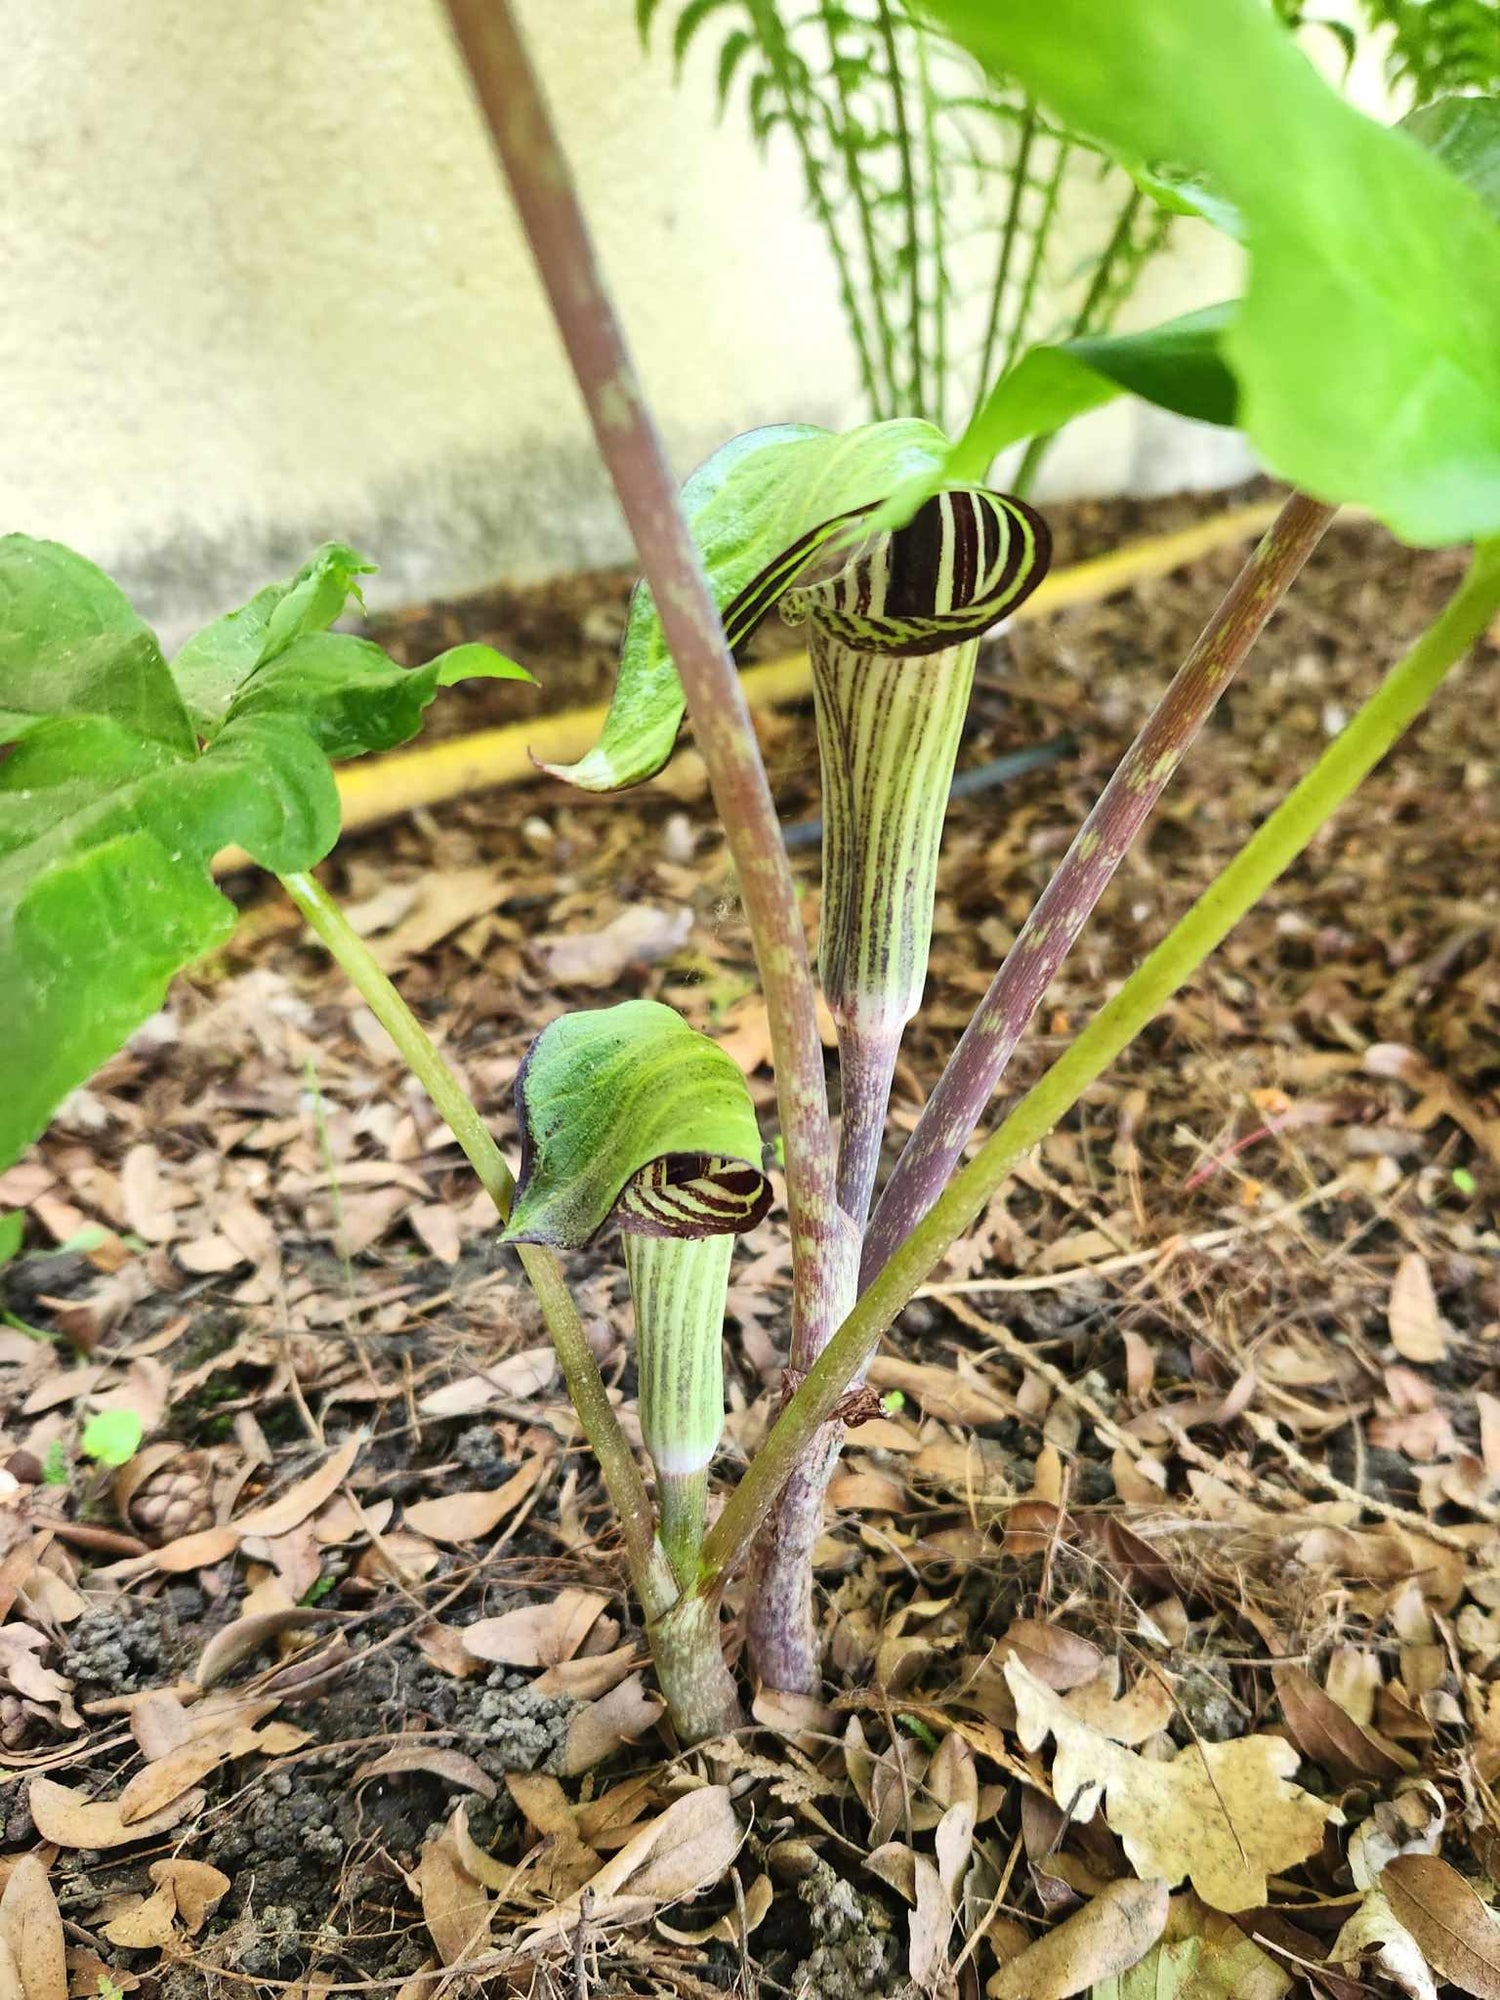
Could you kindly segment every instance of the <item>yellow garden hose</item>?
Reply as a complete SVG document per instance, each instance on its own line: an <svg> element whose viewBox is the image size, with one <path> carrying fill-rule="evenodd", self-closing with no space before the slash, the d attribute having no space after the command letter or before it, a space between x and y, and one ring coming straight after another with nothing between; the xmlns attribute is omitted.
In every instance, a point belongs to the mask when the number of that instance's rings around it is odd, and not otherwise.
<svg viewBox="0 0 1500 2000"><path fill-rule="evenodd" d="M565 764L580 758L599 738L608 704L598 703L356 762L339 769L336 775L345 833L375 825L415 809L540 776L534 760ZM1204 555L1261 532L1276 515L1278 502L1261 502L1231 510L1183 529L1139 541L1104 555L1054 571L1014 615L1019 620L1033 620L1073 606L1095 602L1124 589L1167 574ZM811 671L806 653L800 653L743 671L742 686L751 709L789 704L811 695ZM246 865L247 857L233 848L216 857L215 873Z"/></svg>

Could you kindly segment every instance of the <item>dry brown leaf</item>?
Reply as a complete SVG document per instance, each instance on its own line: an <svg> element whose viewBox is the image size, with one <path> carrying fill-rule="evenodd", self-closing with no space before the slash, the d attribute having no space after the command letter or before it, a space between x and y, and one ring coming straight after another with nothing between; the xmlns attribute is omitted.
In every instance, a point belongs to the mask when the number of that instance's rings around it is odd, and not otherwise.
<svg viewBox="0 0 1500 2000"><path fill-rule="evenodd" d="M169 1882L157 1886L149 1896L119 1910L103 1928L103 1935L113 1944L131 1950L161 1949L173 1938L177 1912L176 1897Z"/></svg>
<svg viewBox="0 0 1500 2000"><path fill-rule="evenodd" d="M424 1921L444 1966L450 1966L474 1955L487 1941L493 1906L482 1885L462 1866L450 1828L425 1845L415 1873Z"/></svg>
<svg viewBox="0 0 1500 2000"><path fill-rule="evenodd" d="M204 1801L202 1792L183 1792L153 1816L126 1825L121 1817L118 1801L90 1800L49 1778L38 1776L31 1781L28 1797L33 1820L44 1839L70 1849L107 1849L146 1839L168 1830L195 1813Z"/></svg>
<svg viewBox="0 0 1500 2000"><path fill-rule="evenodd" d="M153 1884L169 1886L174 1898L178 1917L189 1934L195 1936L232 1886L230 1877L210 1864L178 1855L152 1863L148 1872Z"/></svg>
<svg viewBox="0 0 1500 2000"><path fill-rule="evenodd" d="M196 1786L223 1763L251 1753L258 1747L258 1736L253 1728L240 1726L185 1743L147 1766L129 1781L116 1804L122 1824L130 1828L135 1822L152 1818L183 1792Z"/></svg>
<svg viewBox="0 0 1500 2000"><path fill-rule="evenodd" d="M564 1590L551 1600L522 1606L496 1617L481 1620L463 1629L464 1647L478 1660L524 1667L549 1667L574 1657L608 1600L603 1596L582 1590Z"/></svg>
<svg viewBox="0 0 1500 2000"><path fill-rule="evenodd" d="M0 1934L0 2000L26 2000L20 1972L11 1948Z"/></svg>
<svg viewBox="0 0 1500 2000"><path fill-rule="evenodd" d="M213 1565L234 1553L239 1543L240 1530L224 1524L177 1538L150 1552L149 1561L157 1570L174 1575Z"/></svg>
<svg viewBox="0 0 1500 2000"><path fill-rule="evenodd" d="M647 904L632 904L598 932L569 932L535 938L533 948L550 977L560 985L611 986L632 964L648 964L672 955L685 943L692 929L692 911L682 908L667 909Z"/></svg>
<svg viewBox="0 0 1500 2000"><path fill-rule="evenodd" d="M579 1922L582 1895L591 1892L590 1923L613 1924L638 1920L665 1905L688 1898L717 1881L731 1867L743 1836L726 1786L708 1786L686 1793L637 1833L574 1895L530 1923L530 1946L573 1935Z"/></svg>
<svg viewBox="0 0 1500 2000"><path fill-rule="evenodd" d="M197 1732L193 1718L172 1691L163 1689L150 1691L134 1704L130 1713L130 1728L139 1748L148 1762L161 1759L191 1741Z"/></svg>
<svg viewBox="0 0 1500 2000"><path fill-rule="evenodd" d="M454 1492L406 1506L404 1518L408 1527L441 1544L454 1545L482 1539L492 1533L501 1521L516 1510L546 1472L549 1461L540 1457L528 1461L518 1472L496 1489Z"/></svg>
<svg viewBox="0 0 1500 2000"><path fill-rule="evenodd" d="M1416 1760L1409 1753L1356 1722L1299 1667L1281 1664L1273 1670L1273 1681L1289 1733L1301 1753L1340 1780L1373 1779L1390 1781L1416 1768Z"/></svg>
<svg viewBox="0 0 1500 2000"><path fill-rule="evenodd" d="M928 1415L958 1425L996 1424L1009 1421L1016 1414L1013 1400L992 1389L978 1374L931 1364L910 1363L893 1356L881 1355L872 1360L867 1376L871 1386L880 1390L897 1389L914 1398Z"/></svg>
<svg viewBox="0 0 1500 2000"><path fill-rule="evenodd" d="M467 1802L462 1802L456 1807L448 1827L461 1868L485 1888L503 1895L513 1887L518 1875L526 1866L526 1861L515 1864L501 1863L479 1846L470 1832L467 1817Z"/></svg>
<svg viewBox="0 0 1500 2000"><path fill-rule="evenodd" d="M1282 1738L1262 1735L1190 1747L1168 1763L1152 1762L1115 1743L1079 1719L1016 1659L1004 1669L1017 1708L1019 1740L1027 1751L1037 1751L1050 1733L1057 1744L1051 1779L1054 1799L1075 1819L1088 1822L1102 1799L1108 1824L1120 1836L1128 1858L1143 1878L1190 1879L1199 1897L1211 1907L1230 1913L1258 1906L1267 1898L1267 1875L1300 1864L1321 1845L1325 1822L1342 1819L1336 1809L1288 1782L1298 1763L1297 1752Z"/></svg>
<svg viewBox="0 0 1500 2000"><path fill-rule="evenodd" d="M1341 1928L1328 1955L1330 1965L1353 1969L1372 1959L1381 1974L1412 2000L1438 2000L1437 1984L1413 1935L1399 1922L1383 1894L1376 1889L1367 1893L1356 1912Z"/></svg>
<svg viewBox="0 0 1500 2000"><path fill-rule="evenodd" d="M714 1940L738 1948L742 1938L741 1914L738 1907L716 1919L711 1925L698 1929L675 1928L662 1920L657 1921L656 1930L671 1941L686 1945L700 1945ZM743 1936L747 1937L757 1930L769 1912L775 1899L774 1888L769 1875L756 1875L743 1895Z"/></svg>
<svg viewBox="0 0 1500 2000"><path fill-rule="evenodd" d="M1434 1363L1445 1358L1448 1350L1448 1330L1440 1312L1427 1260L1415 1251L1402 1257L1397 1267L1388 1304L1388 1325L1393 1345L1401 1358L1414 1363Z"/></svg>
<svg viewBox="0 0 1500 2000"><path fill-rule="evenodd" d="M295 1484L278 1500L248 1513L232 1523L241 1536L251 1535L272 1539L289 1532L318 1510L329 1500L351 1470L364 1442L363 1435L356 1434L334 1452L313 1472Z"/></svg>
<svg viewBox="0 0 1500 2000"><path fill-rule="evenodd" d="M90 1948L83 1946L69 1947L67 1958L72 2000L97 2000L97 1996L109 1989L101 1984L101 1978L113 1983L123 1993L138 1991L142 1982L138 1976L119 1967L110 1967ZM0 1980L0 2000L11 2000L7 1990Z"/></svg>
<svg viewBox="0 0 1500 2000"><path fill-rule="evenodd" d="M1013 1621L996 1644L1000 1660L1013 1653L1034 1674L1054 1690L1062 1693L1094 1680L1105 1658L1099 1647L1087 1639L1042 1619L1020 1618Z"/></svg>
<svg viewBox="0 0 1500 2000"><path fill-rule="evenodd" d="M1144 1673L1123 1697L1116 1698L1118 1662L1109 1660L1097 1678L1068 1692L1064 1702L1070 1711L1112 1741L1131 1747L1138 1746L1167 1727L1175 1712L1171 1685L1162 1675Z"/></svg>
<svg viewBox="0 0 1500 2000"><path fill-rule="evenodd" d="M205 1689L212 1687L241 1662L271 1640L288 1631L326 1622L333 1614L323 1608L282 1604L235 1620L213 1636L205 1647L194 1674L197 1685Z"/></svg>
<svg viewBox="0 0 1500 2000"><path fill-rule="evenodd" d="M1414 1939L1438 1976L1481 2000L1500 2000L1500 1924L1467 1880L1437 1855L1403 1854L1388 1863L1378 1884L1398 1922Z"/></svg>
<svg viewBox="0 0 1500 2000"><path fill-rule="evenodd" d="M36 1853L23 1854L11 1872L0 1900L0 1932L15 1962L25 2000L67 2000L68 1983L62 1922L44 1863Z"/></svg>
<svg viewBox="0 0 1500 2000"><path fill-rule="evenodd" d="M414 1642L425 1658L439 1671L452 1677L465 1679L480 1671L482 1663L464 1649L462 1629L433 1619L417 1628L413 1635Z"/></svg>
<svg viewBox="0 0 1500 2000"><path fill-rule="evenodd" d="M356 1785L376 1777L416 1772L432 1774L451 1784L469 1789L490 1800L498 1794L496 1783L473 1758L455 1749L425 1744L405 1746L397 1745L358 1767L353 1775Z"/></svg>
<svg viewBox="0 0 1500 2000"><path fill-rule="evenodd" d="M641 1654L635 1645L627 1644L601 1654L582 1655L548 1668L532 1685L536 1693L544 1695L567 1695L581 1701L596 1700L620 1684L641 1662Z"/></svg>
<svg viewBox="0 0 1500 2000"><path fill-rule="evenodd" d="M913 1907L909 1921L908 1969L915 1986L933 1995L941 1989L948 1971L948 1945L954 1914L951 1897L937 1867L925 1854L913 1855Z"/></svg>
<svg viewBox="0 0 1500 2000"><path fill-rule="evenodd" d="M641 1674L633 1674L571 1719L558 1766L563 1775L576 1775L591 1768L630 1742L636 1741L653 1726L665 1707L659 1696L646 1691Z"/></svg>
<svg viewBox="0 0 1500 2000"><path fill-rule="evenodd" d="M515 1772L506 1774L506 1786L529 1825L547 1842L547 1848L530 1874L537 1894L555 1902L566 1896L590 1878L599 1866L598 1854L580 1837L574 1812L559 1782L546 1774Z"/></svg>
<svg viewBox="0 0 1500 2000"><path fill-rule="evenodd" d="M1098 1982L1121 1975L1140 1961L1165 1930L1170 1901L1166 1882L1154 1879L1116 1881L1002 1967L986 1988L990 2000L1068 2000Z"/></svg>

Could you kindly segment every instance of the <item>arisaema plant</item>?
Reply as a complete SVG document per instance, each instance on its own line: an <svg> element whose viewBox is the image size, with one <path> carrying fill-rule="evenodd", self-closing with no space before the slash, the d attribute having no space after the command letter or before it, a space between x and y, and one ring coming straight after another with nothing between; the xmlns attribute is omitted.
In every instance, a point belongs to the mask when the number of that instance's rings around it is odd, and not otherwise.
<svg viewBox="0 0 1500 2000"><path fill-rule="evenodd" d="M0 971L11 1016L0 1105L0 1164L31 1140L57 1102L158 1003L170 973L225 936L233 912L209 879L214 851L233 842L273 871L387 1030L465 1149L532 1283L607 1491L671 1716L689 1741L734 1727L741 1697L722 1645L723 1608L739 1576L750 1667L764 1685L809 1690L821 1672L811 1552L844 1427L869 1412L860 1380L882 1332L1000 1185L1323 827L1500 610L1500 270L1496 106L1477 96L1427 108L1407 133L1359 119L1307 66L1261 0L1007 0L1003 50L988 0L927 0L952 31L1138 172L1233 223L1249 251L1245 297L1147 334L1031 349L1000 377L962 438L905 418L842 435L790 424L734 439L677 493L636 382L507 0L447 2L642 559L613 702L598 744L559 777L604 792L659 771L687 716L706 762L756 953L771 1031L794 1287L781 1410L716 1516L709 1491L724 1419L722 1324L735 1236L769 1215L773 1187L747 1087L720 1049L652 1001L563 1016L539 1033L517 1081L519 1179L428 1036L310 870L338 831L329 760L402 741L441 685L463 673L515 674L512 663L470 648L410 672L331 628L363 565L338 547L198 636L171 663L120 593L82 557L19 537L0 544L0 723L14 748L0 765ZM995 451L1126 392L1245 431L1294 490L1105 788L1004 962L881 1187L887 1100L900 1037L923 993L942 820L981 642L1044 580L1048 532L1031 508L985 483ZM1046 987L1264 624L1346 499L1420 544L1473 543L1472 563L1448 606L1220 875L1026 1094L964 1156ZM838 1033L835 1139L809 940L732 654L774 607L803 628L811 655L826 829L815 963ZM567 1286L571 1257L617 1239L633 1293L644 1465L627 1443Z"/></svg>

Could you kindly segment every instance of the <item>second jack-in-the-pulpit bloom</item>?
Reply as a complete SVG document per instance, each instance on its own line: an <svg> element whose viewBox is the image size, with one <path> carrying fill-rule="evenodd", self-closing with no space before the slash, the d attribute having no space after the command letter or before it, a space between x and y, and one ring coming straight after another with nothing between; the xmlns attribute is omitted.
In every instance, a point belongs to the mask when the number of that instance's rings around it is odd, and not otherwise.
<svg viewBox="0 0 1500 2000"><path fill-rule="evenodd" d="M515 1082L523 1154L507 1240L580 1250L613 1221L622 1233L635 1310L641 1435L656 1472L660 1539L682 1584L693 1579L705 1523L708 1470L724 1429L722 1330L733 1236L755 1226L771 1203L753 1105L743 1076L728 1056L660 1002L638 1001L558 1018L534 1040Z"/></svg>

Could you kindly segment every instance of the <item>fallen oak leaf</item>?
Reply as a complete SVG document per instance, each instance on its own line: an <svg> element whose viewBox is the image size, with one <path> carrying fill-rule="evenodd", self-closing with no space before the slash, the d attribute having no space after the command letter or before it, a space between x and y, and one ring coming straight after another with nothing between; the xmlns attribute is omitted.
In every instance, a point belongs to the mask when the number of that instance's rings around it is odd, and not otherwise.
<svg viewBox="0 0 1500 2000"><path fill-rule="evenodd" d="M143 1840L171 1829L201 1808L205 1795L200 1791L183 1792L155 1814L126 1825L121 1818L118 1801L89 1800L53 1780L40 1776L32 1779L27 1798L32 1817L43 1839L70 1849L107 1849Z"/></svg>
<svg viewBox="0 0 1500 2000"><path fill-rule="evenodd" d="M579 1656L548 1668L531 1686L538 1695L568 1695L580 1701L593 1701L608 1693L622 1682L641 1662L641 1653L636 1645L629 1643L601 1654Z"/></svg>
<svg viewBox="0 0 1500 2000"><path fill-rule="evenodd" d="M444 1966L452 1966L473 1955L486 1942L494 1908L483 1886L464 1869L449 1827L424 1846L415 1875L424 1921Z"/></svg>
<svg viewBox="0 0 1500 2000"><path fill-rule="evenodd" d="M1091 1641L1043 1619L1019 1618L1014 1620L997 1642L997 1653L1001 1659L1011 1652L1054 1691L1065 1692L1093 1680L1104 1663L1104 1654Z"/></svg>
<svg viewBox="0 0 1500 2000"><path fill-rule="evenodd" d="M269 1641L285 1632L328 1621L342 1614L319 1607L284 1605L236 1619L213 1636L204 1649L194 1673L195 1683L205 1690L215 1685L237 1665Z"/></svg>
<svg viewBox="0 0 1500 2000"><path fill-rule="evenodd" d="M590 1896L589 1922L602 1925L631 1922L653 1914L658 1908L693 1896L726 1874L744 1838L726 1786L705 1786L683 1795L637 1833L579 1890L529 1923L526 1949L571 1938L578 1926L585 1896Z"/></svg>
<svg viewBox="0 0 1500 2000"><path fill-rule="evenodd" d="M189 1934L196 1935L231 1887L230 1877L211 1864L179 1855L152 1863L148 1871L149 1877L158 1886L169 1885L175 1901L177 1915Z"/></svg>
<svg viewBox="0 0 1500 2000"><path fill-rule="evenodd" d="M1168 1885L1162 1880L1125 1880L1113 1882L1061 1924L1048 1931L1002 1967L986 1988L990 2000L1067 2000L1099 1982L1118 1976L1139 1962L1163 1934L1169 1911Z"/></svg>
<svg viewBox="0 0 1500 2000"><path fill-rule="evenodd" d="M289 1532L317 1511L333 1496L352 1468L365 1441L364 1434L356 1434L330 1455L321 1466L296 1483L277 1501L251 1511L231 1524L241 1537L249 1535L272 1539Z"/></svg>
<svg viewBox="0 0 1500 2000"><path fill-rule="evenodd" d="M1052 1774L1053 1797L1070 1816L1086 1823L1103 1800L1107 1823L1120 1838L1131 1864L1145 1877L1160 1877L1173 1884L1188 1877L1200 1898L1212 1908L1231 1913L1265 1903L1268 1876L1304 1861L1321 1845L1325 1822L1343 1820L1337 1809L1288 1782L1299 1764L1296 1749L1282 1738L1262 1735L1190 1747L1166 1763L1153 1762L1113 1742L1074 1715L1059 1698L1013 1657L1003 1669L1017 1709L1017 1731L1024 1750L1035 1753L1051 1733L1056 1746Z"/></svg>
<svg viewBox="0 0 1500 2000"><path fill-rule="evenodd" d="M635 1673L572 1717L557 1766L563 1776L579 1775L612 1755L626 1743L637 1741L653 1726L666 1707L662 1698L646 1690L641 1673Z"/></svg>
<svg viewBox="0 0 1500 2000"><path fill-rule="evenodd" d="M1429 1364L1444 1360L1448 1351L1448 1330L1440 1312L1428 1262L1419 1252L1405 1254L1398 1263L1387 1307L1388 1328L1395 1351L1407 1362Z"/></svg>
<svg viewBox="0 0 1500 2000"><path fill-rule="evenodd" d="M1274 1669L1272 1677L1289 1733L1302 1754L1343 1782L1362 1778L1390 1781L1417 1768L1417 1760L1408 1752L1355 1721L1301 1668L1282 1664Z"/></svg>
<svg viewBox="0 0 1500 2000"><path fill-rule="evenodd" d="M179 1537L150 1552L147 1560L152 1567L166 1574L174 1575L213 1565L233 1554L240 1541L240 1530L225 1524Z"/></svg>
<svg viewBox="0 0 1500 2000"><path fill-rule="evenodd" d="M1493 1913L1463 1876L1436 1855L1404 1854L1387 1863L1378 1884L1399 1924L1415 1939L1424 1957L1439 1976L1480 2000L1500 2000L1500 1928Z"/></svg>
<svg viewBox="0 0 1500 2000"><path fill-rule="evenodd" d="M522 1606L463 1628L464 1649L478 1660L521 1667L549 1667L573 1658L608 1601L603 1595L580 1590L564 1590L551 1600Z"/></svg>
<svg viewBox="0 0 1500 2000"><path fill-rule="evenodd" d="M68 1986L63 1925L45 1865L36 1853L23 1854L11 1872L0 1900L0 1932L15 1962L25 2000L67 2000Z"/></svg>
<svg viewBox="0 0 1500 2000"><path fill-rule="evenodd" d="M473 1758L458 1750L434 1745L419 1744L408 1746L398 1745L361 1765L355 1770L353 1782L357 1785L377 1777L421 1772L437 1776L446 1782L478 1793L488 1800L497 1797L498 1786Z"/></svg>
<svg viewBox="0 0 1500 2000"><path fill-rule="evenodd" d="M225 1763L253 1752L260 1744L255 1729L242 1725L185 1743L147 1766L128 1782L116 1803L122 1825L128 1827L141 1820L149 1819Z"/></svg>
<svg viewBox="0 0 1500 2000"><path fill-rule="evenodd" d="M759 1874L744 1892L741 1903L706 1927L698 1929L675 1928L659 1918L655 1925L656 1932L673 1942L685 1945L700 1945L710 1942L720 1942L734 1947L759 1928L771 1908L774 1898L774 1889L769 1875Z"/></svg>
<svg viewBox="0 0 1500 2000"><path fill-rule="evenodd" d="M530 1460L514 1476L495 1489L457 1492L407 1505L404 1517L406 1526L440 1544L454 1545L483 1539L493 1532L504 1519L516 1510L537 1485L551 1461L540 1457Z"/></svg>

